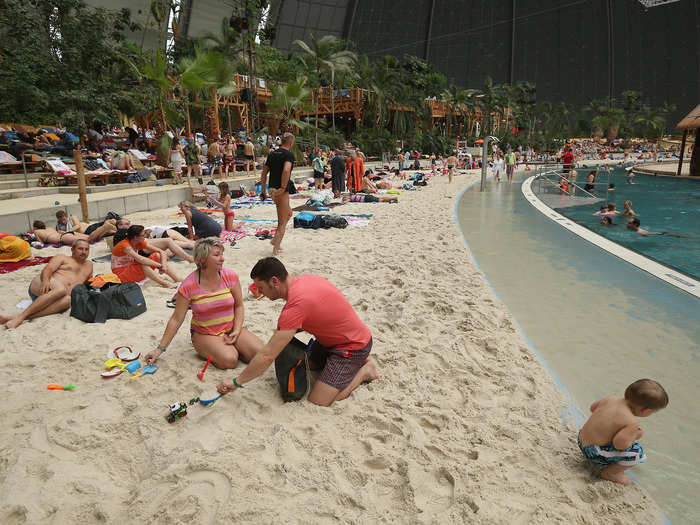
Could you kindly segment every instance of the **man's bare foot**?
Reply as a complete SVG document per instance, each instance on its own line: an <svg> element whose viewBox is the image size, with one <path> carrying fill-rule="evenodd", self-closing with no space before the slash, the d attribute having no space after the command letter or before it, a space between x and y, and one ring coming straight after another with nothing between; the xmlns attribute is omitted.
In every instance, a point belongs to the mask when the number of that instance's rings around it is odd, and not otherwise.
<svg viewBox="0 0 700 525"><path fill-rule="evenodd" d="M18 327L22 322L22 320L16 318L12 318L4 323L5 327L8 329L12 329Z"/></svg>
<svg viewBox="0 0 700 525"><path fill-rule="evenodd" d="M365 361L365 363L358 373L362 379L362 382L365 383L373 381L381 378L381 375L377 365L371 357Z"/></svg>
<svg viewBox="0 0 700 525"><path fill-rule="evenodd" d="M601 479L604 479L613 482L618 483L624 486L628 486L632 484L632 479L628 476L622 473L614 474L607 472L605 468L600 474Z"/></svg>

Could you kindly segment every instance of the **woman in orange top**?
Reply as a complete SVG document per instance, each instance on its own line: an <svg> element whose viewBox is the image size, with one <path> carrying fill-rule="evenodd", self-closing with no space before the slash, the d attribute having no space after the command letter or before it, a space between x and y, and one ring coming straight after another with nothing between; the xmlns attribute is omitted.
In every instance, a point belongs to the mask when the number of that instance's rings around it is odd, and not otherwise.
<svg viewBox="0 0 700 525"><path fill-rule="evenodd" d="M140 282L148 277L164 288L173 288L177 286L169 283L158 275L154 269L155 268L171 277L176 282L181 282L182 280L167 263L167 256L165 252L151 245L145 240L144 227L139 225L131 225L127 231L127 238L115 245L112 253L111 264L112 272L118 276L122 282ZM138 250L145 250L152 253L148 258L139 254Z"/></svg>

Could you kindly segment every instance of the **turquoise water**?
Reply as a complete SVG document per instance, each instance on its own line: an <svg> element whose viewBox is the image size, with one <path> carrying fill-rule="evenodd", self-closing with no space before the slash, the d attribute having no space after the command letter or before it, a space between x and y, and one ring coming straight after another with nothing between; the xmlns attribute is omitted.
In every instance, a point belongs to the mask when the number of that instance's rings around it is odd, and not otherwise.
<svg viewBox="0 0 700 525"><path fill-rule="evenodd" d="M478 192L478 186L464 193L457 205L457 215L465 239L486 277L535 347L579 405L586 408L595 400L610 394L622 395L627 385L638 378L651 377L662 383L670 394L670 405L664 410L641 421L644 432L641 442L649 458L648 463L634 468L632 474L661 507L672 523L700 523L700 506L696 503L700 488L700 411L697 406L700 393L700 300L660 280L583 240L540 213L523 197L519 184L489 184L484 193Z"/></svg>
<svg viewBox="0 0 700 525"><path fill-rule="evenodd" d="M616 185L615 191L607 192L604 186L597 186L593 193L603 198L607 195L608 201L616 204L618 210L622 213L624 200L630 200L643 228L655 232L669 232L685 236L679 237L663 235L643 236L626 229L627 218L620 215L613 218L614 226L602 226L601 217L593 216L602 203L558 209L557 211L599 234L615 242L700 280L700 181L691 179L680 179L637 174L633 179L634 185L627 184L625 170L617 167L612 171L610 180ZM583 186L588 170L578 169L577 185ZM607 176L600 176L596 182L607 182Z"/></svg>

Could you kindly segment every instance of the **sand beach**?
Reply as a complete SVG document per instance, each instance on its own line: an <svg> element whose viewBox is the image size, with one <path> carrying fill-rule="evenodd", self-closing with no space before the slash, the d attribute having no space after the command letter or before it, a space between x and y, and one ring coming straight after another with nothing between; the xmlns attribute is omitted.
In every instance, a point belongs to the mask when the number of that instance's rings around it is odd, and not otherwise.
<svg viewBox="0 0 700 525"><path fill-rule="evenodd" d="M342 291L374 334L373 356L384 376L329 408L282 402L273 370L209 407L191 406L187 417L170 425L164 420L169 404L214 393L217 382L237 374L209 367L202 382L196 377L204 362L193 351L187 326L182 327L154 373L130 382L126 374L107 380L100 377L108 350L126 344L144 355L155 347L172 312L165 304L173 292L148 282L143 289L149 310L131 321L109 320L104 324L85 324L66 313L33 320L14 330L0 332L0 380L5 387L0 443L0 523L323 523L546 523L619 524L664 523L658 507L640 486L623 487L595 478L576 446L576 427L560 418L566 401L476 267L465 248L452 211L459 191L480 176L472 170L448 186L446 176L433 179L427 188L401 194L399 204L345 204L341 213L372 214L367 225L327 230L288 230L280 257L292 274L316 273L327 278ZM226 266L238 272L245 291L253 263L272 252L269 242L249 236L226 248ZM245 326L267 342L283 303L246 298ZM38 266L0 276L0 311L14 312ZM133 224L178 223L172 208L129 216ZM236 218L273 219L274 205L236 210ZM48 383L75 384L75 391L46 391ZM195 268L185 262L173 263L183 278ZM36 250L35 255L69 254L65 248ZM105 243L91 246L91 257L108 254ZM95 273L109 272L109 263L95 263Z"/></svg>

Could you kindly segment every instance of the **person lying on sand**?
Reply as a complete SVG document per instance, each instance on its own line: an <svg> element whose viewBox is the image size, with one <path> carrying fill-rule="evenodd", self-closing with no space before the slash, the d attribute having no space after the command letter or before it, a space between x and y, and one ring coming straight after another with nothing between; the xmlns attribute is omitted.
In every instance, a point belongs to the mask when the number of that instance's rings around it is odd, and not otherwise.
<svg viewBox="0 0 700 525"><path fill-rule="evenodd" d="M77 232L65 232L57 231L55 228L47 227L43 221L35 220L33 223L33 232L36 238L40 240L44 244L54 244L72 246L73 242L78 239L85 240L89 242L90 236Z"/></svg>
<svg viewBox="0 0 700 525"><path fill-rule="evenodd" d="M377 193L378 187L372 182L367 173L366 172L362 179L362 187L361 191L367 193Z"/></svg>
<svg viewBox="0 0 700 525"><path fill-rule="evenodd" d="M144 228L145 237L154 246L165 251L169 257L175 255L189 262L193 262L192 257L173 247L167 240L170 240L181 249L193 249L196 241L188 239L179 232L167 226L154 225ZM114 246L126 238L127 231L131 224L130 220L122 216L116 223L117 229L113 240Z"/></svg>
<svg viewBox="0 0 700 525"><path fill-rule="evenodd" d="M78 233L87 235L89 243L95 242L100 239L107 236L112 235L117 231L116 221L113 219L108 219L103 222L94 223L89 225L81 221L74 215L69 215L63 210L58 210L56 214L57 221L56 230L60 232Z"/></svg>
<svg viewBox="0 0 700 525"><path fill-rule="evenodd" d="M591 464L605 466L600 472L601 478L628 486L633 481L623 472L635 465L646 462L647 458L642 448L637 441L643 434L637 417L647 417L666 407L669 401L667 393L659 383L650 379L640 379L627 387L623 398L610 396L594 402L590 408L591 416L578 433L578 445L583 454Z"/></svg>
<svg viewBox="0 0 700 525"><path fill-rule="evenodd" d="M224 245L218 238L205 238L197 241L194 252L197 269L182 282L176 296L176 305L160 342L154 350L145 356L146 363L150 365L156 362L169 345L182 324L190 307L192 311L192 319L190 328L193 346L202 359L211 357L214 365L222 369L235 368L239 360L248 363L262 349L263 345L259 338L243 327L244 315L244 304L238 274L232 270L224 267Z"/></svg>
<svg viewBox="0 0 700 525"><path fill-rule="evenodd" d="M365 202L369 203L376 202L398 202L398 195L368 195L357 193L359 194L353 194L349 196L344 196L342 200L344 203L349 202L353 202L360 203Z"/></svg>
<svg viewBox="0 0 700 525"><path fill-rule="evenodd" d="M276 257L268 257L258 261L253 268L250 275L260 292L271 300L283 299L286 303L277 322L277 329L268 342L253 358L249 364L237 378L222 380L216 388L222 395L231 392L258 377L270 366L299 330L311 333L317 339L311 350L310 360L321 372L309 396L309 401L320 406L330 406L333 402L347 398L361 383L372 381L380 377L378 367L369 355L372 348L372 334L360 319L344 295L326 279L315 275L290 276L282 263Z"/></svg>
<svg viewBox="0 0 700 525"><path fill-rule="evenodd" d="M154 269L155 268L171 277L176 282L183 281L168 264L168 256L164 251L154 246L150 240L146 242L143 225L131 225L127 231L127 238L115 245L112 252L111 265L112 272L118 276L122 282L140 282L148 277L161 286L167 288L171 288L175 286L159 276ZM150 253L148 257L140 256L139 251Z"/></svg>
<svg viewBox="0 0 700 525"><path fill-rule="evenodd" d="M84 282L92 276L93 270L93 264L88 260L89 252L89 244L86 239L76 239L73 243L71 250L71 256L56 255L31 282L28 289L29 295L33 302L30 306L17 316L8 316L0 315L0 324L4 324L5 328L15 328L26 320L62 312L70 308L71 304L71 292L74 286Z"/></svg>

